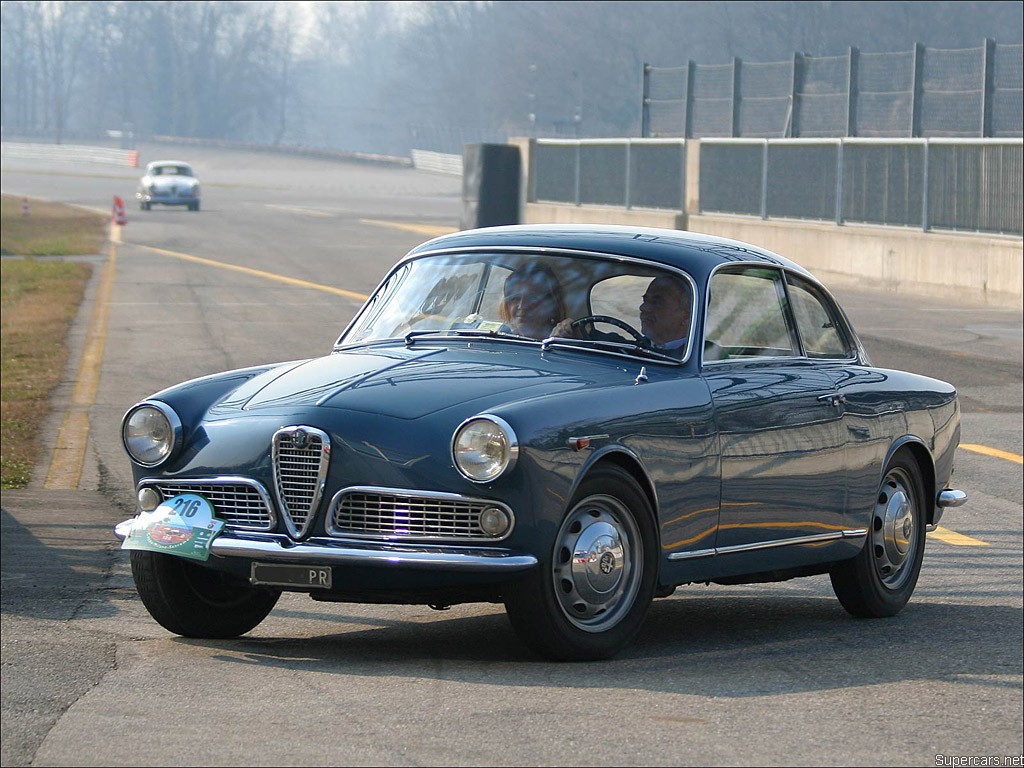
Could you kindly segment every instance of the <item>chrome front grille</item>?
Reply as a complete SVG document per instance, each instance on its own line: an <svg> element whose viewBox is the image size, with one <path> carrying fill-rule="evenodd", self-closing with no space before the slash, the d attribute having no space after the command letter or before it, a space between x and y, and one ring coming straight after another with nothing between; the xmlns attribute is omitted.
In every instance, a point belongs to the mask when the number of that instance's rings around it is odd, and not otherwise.
<svg viewBox="0 0 1024 768"><path fill-rule="evenodd" d="M327 522L327 532L333 536L382 539L386 540L405 539L450 540L456 539L497 540L483 531L480 525L480 515L487 507L499 507L511 516L511 511L504 505L487 500L463 497L459 495L366 487L352 487L339 492L332 501Z"/></svg>
<svg viewBox="0 0 1024 768"><path fill-rule="evenodd" d="M254 481L238 478L213 478L198 480L161 481L143 481L139 487L151 487L157 489L164 500L185 493L193 493L203 496L213 505L216 516L225 521L229 528L249 530L271 530L274 520L269 497L263 487Z"/></svg>
<svg viewBox="0 0 1024 768"><path fill-rule="evenodd" d="M290 533L296 537L304 535L312 522L322 494L330 456L330 440L326 433L307 426L289 426L276 431L273 440L273 461L275 481L279 505Z"/></svg>

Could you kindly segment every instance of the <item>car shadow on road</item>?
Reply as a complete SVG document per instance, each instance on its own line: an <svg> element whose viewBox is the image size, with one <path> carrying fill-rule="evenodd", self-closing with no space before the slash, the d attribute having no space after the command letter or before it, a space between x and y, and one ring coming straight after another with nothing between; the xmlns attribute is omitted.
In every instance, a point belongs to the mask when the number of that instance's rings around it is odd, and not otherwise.
<svg viewBox="0 0 1024 768"><path fill-rule="evenodd" d="M503 613L391 624L301 639L244 637L232 642L178 641L223 650L215 658L227 664L255 665L344 675L424 678L509 686L617 687L721 697L747 697L873 685L912 680L947 680L1019 690L1022 667L1021 611L1012 607L912 602L898 617L866 621L849 617L834 598L759 594L749 592L742 596L678 596L655 603L636 642L611 661L575 664L552 663L535 656L518 641Z"/></svg>

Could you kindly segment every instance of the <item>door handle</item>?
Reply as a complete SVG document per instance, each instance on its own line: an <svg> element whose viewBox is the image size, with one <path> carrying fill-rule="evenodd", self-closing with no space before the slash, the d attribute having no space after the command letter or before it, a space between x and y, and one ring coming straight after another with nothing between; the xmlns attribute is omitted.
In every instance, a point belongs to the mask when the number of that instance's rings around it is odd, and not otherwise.
<svg viewBox="0 0 1024 768"><path fill-rule="evenodd" d="M837 394L825 394L827 395L822 395L817 398L818 402L826 403L834 407L838 407L846 403L846 399L844 396Z"/></svg>

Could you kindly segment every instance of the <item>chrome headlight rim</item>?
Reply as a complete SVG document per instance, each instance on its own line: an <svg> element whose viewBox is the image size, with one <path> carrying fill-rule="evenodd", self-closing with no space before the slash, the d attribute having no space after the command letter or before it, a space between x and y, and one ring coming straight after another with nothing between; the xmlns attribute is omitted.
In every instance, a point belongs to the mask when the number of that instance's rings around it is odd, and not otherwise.
<svg viewBox="0 0 1024 768"><path fill-rule="evenodd" d="M183 428L180 419L174 410L168 404L155 400L147 400L136 404L127 411L122 419L121 430L122 445L133 462L145 467L156 467L168 461L177 451L182 441ZM131 417L136 413L145 408L157 410L167 422L172 436L168 449L155 461L143 461L130 449L126 433L126 428Z"/></svg>
<svg viewBox="0 0 1024 768"><path fill-rule="evenodd" d="M511 426L503 419L490 413L484 413L476 415L465 420L457 427L453 434L451 446L451 455L453 463L460 475L474 483L481 484L490 483L508 474L517 462L519 451L519 444L517 436ZM506 448L505 460L498 470L486 476L476 477L464 467L460 461L459 450L459 440L465 429L471 425L478 422L488 423L495 427L502 434Z"/></svg>

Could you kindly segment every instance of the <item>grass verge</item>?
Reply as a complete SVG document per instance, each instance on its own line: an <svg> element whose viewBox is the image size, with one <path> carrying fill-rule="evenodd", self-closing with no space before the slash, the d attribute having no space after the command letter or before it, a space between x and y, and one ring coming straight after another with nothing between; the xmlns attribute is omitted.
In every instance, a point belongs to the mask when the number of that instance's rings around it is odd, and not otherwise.
<svg viewBox="0 0 1024 768"><path fill-rule="evenodd" d="M105 226L108 216L65 205L3 194L0 198L0 251L3 255L44 256L62 256L100 253L105 239ZM23 203L28 199L29 215L23 215Z"/></svg>
<svg viewBox="0 0 1024 768"><path fill-rule="evenodd" d="M49 396L64 374L68 357L67 335L83 297L85 288L92 271L92 264L80 262L6 258L0 261L0 440L0 488L24 488L30 480L39 449L39 435L49 411ZM60 242L61 255L94 254L100 251L104 242L106 217L90 214L56 204L30 204L30 216L23 220L21 214L21 199L4 196L0 233L4 255L12 248L23 249L29 254L43 254ZM16 203L16 216L8 211ZM10 230L16 230L15 236L8 237Z"/></svg>

